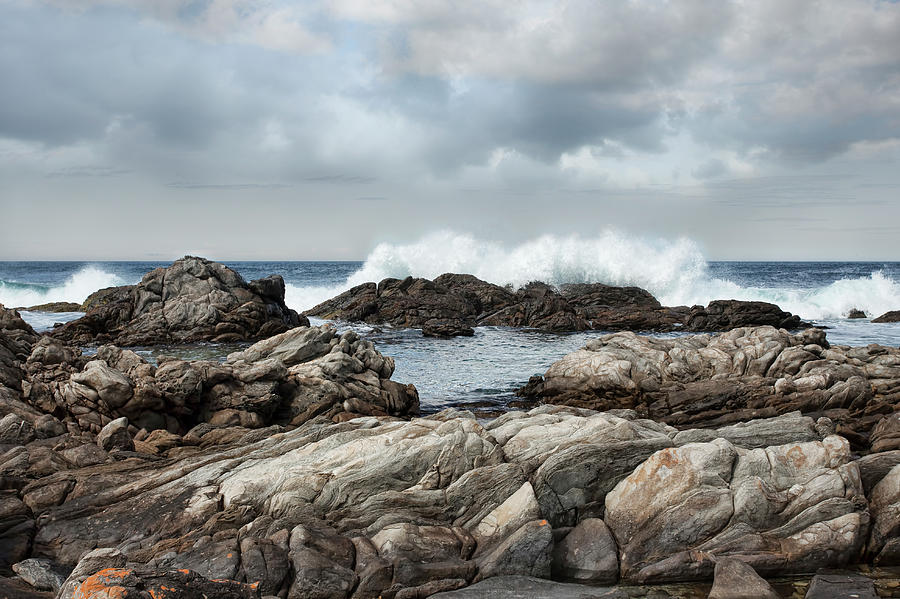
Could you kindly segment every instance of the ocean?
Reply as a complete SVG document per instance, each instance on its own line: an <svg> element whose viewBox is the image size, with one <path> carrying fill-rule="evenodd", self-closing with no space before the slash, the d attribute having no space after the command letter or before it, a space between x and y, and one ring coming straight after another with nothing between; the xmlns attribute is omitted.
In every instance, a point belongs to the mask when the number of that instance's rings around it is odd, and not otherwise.
<svg viewBox="0 0 900 599"><path fill-rule="evenodd" d="M705 304L714 299L766 300L828 329L827 336L832 344L861 345L872 343L900 346L900 324L873 324L869 320L889 310L900 310L900 262L709 262L691 241L647 242L606 234L595 239L545 237L511 248L465 236L440 233L408 245L379 244L363 262L262 261L222 261L249 280L272 274L282 274L286 283L286 304L300 312L357 284L389 277L422 276L432 278L445 272L466 272L498 284L521 285L536 279L551 283L593 282L644 287L666 305ZM460 405L503 407L532 374L542 374L552 362L603 332L558 334L480 327L473 338L426 339L417 331L342 324L373 340L380 351L396 359L394 380L417 385L425 412ZM82 302L90 293L104 287L137 283L146 272L171 262L94 262L0 262L0 302L8 307L24 307L52 301ZM207 344L188 347L138 348L149 360L160 354L219 360L237 347ZM38 330L47 330L56 322L78 318L80 313L58 314L25 311L22 316ZM845 315L851 308L862 309L869 318L849 321Z"/></svg>

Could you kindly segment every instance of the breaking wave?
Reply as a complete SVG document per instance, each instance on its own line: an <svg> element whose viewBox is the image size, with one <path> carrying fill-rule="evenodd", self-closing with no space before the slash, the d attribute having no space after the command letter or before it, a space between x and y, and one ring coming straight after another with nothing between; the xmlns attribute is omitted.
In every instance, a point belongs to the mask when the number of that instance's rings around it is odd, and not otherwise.
<svg viewBox="0 0 900 599"><path fill-rule="evenodd" d="M56 286L45 286L39 284L0 280L0 302L7 307L24 307L53 302L67 302L82 303L92 293L102 288L126 284L121 277L103 270L95 266L86 266L69 277L63 284Z"/></svg>
<svg viewBox="0 0 900 599"><path fill-rule="evenodd" d="M729 280L712 276L707 261L698 245L690 239L663 240L645 239L606 230L595 238L545 236L511 247L490 241L479 240L470 235L447 232L432 233L411 244L379 244L369 255L360 269L348 277L344 284L336 287L288 285L286 301L292 308L304 310L360 283L410 276L432 278L447 272L468 273L495 284L517 287L532 281L542 281L555 285L570 283L597 282L620 286L637 286L648 290L664 304L669 306L703 304L716 299L758 300L771 302L806 319L842 318L852 308L863 309L869 316L900 308L900 284L879 270L869 276L835 281L825 286L809 289L782 287L745 287Z"/></svg>

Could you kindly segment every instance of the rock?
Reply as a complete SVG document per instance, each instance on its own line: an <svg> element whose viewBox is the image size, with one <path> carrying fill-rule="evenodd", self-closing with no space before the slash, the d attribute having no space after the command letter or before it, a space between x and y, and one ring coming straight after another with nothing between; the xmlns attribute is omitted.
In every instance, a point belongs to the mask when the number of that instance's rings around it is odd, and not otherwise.
<svg viewBox="0 0 900 599"><path fill-rule="evenodd" d="M877 323L893 323L900 322L900 310L893 311L889 311L874 319L870 322Z"/></svg>
<svg viewBox="0 0 900 599"><path fill-rule="evenodd" d="M111 287L101 289L90 294L80 306L78 311L85 312L89 312L96 308L127 299L136 286L130 284L129 286Z"/></svg>
<svg viewBox="0 0 900 599"><path fill-rule="evenodd" d="M873 345L863 348L829 347L823 332L813 328L794 335L772 327L738 328L726 333L656 340L626 332L600 337L552 364L541 380L533 380L518 393L547 402L603 410L628 408L637 410L639 414L682 428L716 428L796 412L828 416L829 426L825 420L809 428L807 420L794 419L790 426L808 429L809 440L832 428L849 439L857 450L868 450L869 433L884 414L900 411L900 349ZM767 444L777 440L778 423L773 421L764 436L752 442ZM684 433L683 439L709 440L710 433ZM892 448L892 439L877 445L879 451ZM738 427L722 434L749 434ZM892 431L890 418L881 426Z"/></svg>
<svg viewBox="0 0 900 599"><path fill-rule="evenodd" d="M422 329L423 336L428 337L448 338L458 336L474 336L474 329L460 321L442 321L430 320L423 324Z"/></svg>
<svg viewBox="0 0 900 599"><path fill-rule="evenodd" d="M124 416L110 422L102 428L100 432L97 436L97 445L105 451L110 451L115 449L127 451L134 451L134 443L128 431L128 420Z"/></svg>
<svg viewBox="0 0 900 599"><path fill-rule="evenodd" d="M850 309L846 317L848 319L864 319L868 317L865 312L861 310L857 309Z"/></svg>
<svg viewBox="0 0 900 599"><path fill-rule="evenodd" d="M533 577L515 576L500 576L489 578L466 588L449 592L444 592L433 595L433 599L520 599L524 598L533 599L625 599L630 596L624 591L618 589L554 582Z"/></svg>
<svg viewBox="0 0 900 599"><path fill-rule="evenodd" d="M88 577L75 591L74 596L80 599L107 599L113 597L147 596L156 597L171 596L186 599L204 599L208 597L215 597L223 599L250 599L259 597L258 591L251 586L228 580L210 580L188 570L175 570L162 572L124 568L106 568Z"/></svg>
<svg viewBox="0 0 900 599"><path fill-rule="evenodd" d="M54 599L55 594L51 592L46 592L38 591L29 585L20 578L8 578L0 577L0 597L7 599Z"/></svg>
<svg viewBox="0 0 900 599"><path fill-rule="evenodd" d="M12 566L13 571L17 574L30 585L36 589L56 592L60 590L66 579L53 565L49 560L32 558L17 563Z"/></svg>
<svg viewBox="0 0 900 599"><path fill-rule="evenodd" d="M871 534L868 547L868 553L877 565L900 565L900 464L893 467L890 471L872 490L869 497L869 508L873 520Z"/></svg>
<svg viewBox="0 0 900 599"><path fill-rule="evenodd" d="M30 509L13 492L5 491L0 491L0 570L7 570L14 564L21 561L27 557L31 549L35 525Z"/></svg>
<svg viewBox="0 0 900 599"><path fill-rule="evenodd" d="M782 310L772 303L752 301L724 300L715 300L704 308L700 307L692 308L690 313L681 330L690 331L719 331L750 326L772 326L779 329L796 329L808 327L808 323L803 323L800 318Z"/></svg>
<svg viewBox="0 0 900 599"><path fill-rule="evenodd" d="M859 470L861 479L866 496L868 496L875 485L879 483L895 465L900 464L900 450L893 450L891 451L871 454L862 457L855 462Z"/></svg>
<svg viewBox="0 0 900 599"><path fill-rule="evenodd" d="M81 311L81 304L69 302L51 302L18 309L30 311L38 311L58 313L78 312Z"/></svg>
<svg viewBox="0 0 900 599"><path fill-rule="evenodd" d="M820 442L799 443L752 450L738 449L724 439L663 450L653 455L606 496L606 521L619 546L622 577L639 583L704 577L713 573L714 560L735 555L761 573L772 575L807 571L811 567L839 566L857 559L869 521L857 468L850 460L849 444L842 438L833 435Z"/></svg>
<svg viewBox="0 0 900 599"><path fill-rule="evenodd" d="M717 560L715 565L713 586L709 594L709 599L780 599L780 595L746 563L738 559L726 559Z"/></svg>
<svg viewBox="0 0 900 599"><path fill-rule="evenodd" d="M353 571L337 564L315 550L303 547L291 552L291 558L295 574L294 581L288 594L288 599L343 599L349 596L350 592L357 583L357 577Z"/></svg>
<svg viewBox="0 0 900 599"><path fill-rule="evenodd" d="M119 345L147 345L204 341L222 342L265 338L309 322L284 305L284 282L277 276L247 283L235 272L222 264L187 255L167 268L159 268L147 274L137 286L104 291L102 295L89 297L83 308L89 310L85 316L54 330L53 337L76 344L115 343Z"/></svg>
<svg viewBox="0 0 900 599"><path fill-rule="evenodd" d="M16 414L10 413L0 419L0 445L26 445L35 439L35 433L34 426Z"/></svg>
<svg viewBox="0 0 900 599"><path fill-rule="evenodd" d="M616 543L605 523L600 518L589 518L579 522L553 549L552 573L554 579L559 580L585 582L593 584L614 584L618 579L619 563Z"/></svg>
<svg viewBox="0 0 900 599"><path fill-rule="evenodd" d="M95 573L106 568L122 568L126 562L125 556L115 549L101 548L89 552L82 556L59 590L57 599L72 599L82 582Z"/></svg>
<svg viewBox="0 0 900 599"><path fill-rule="evenodd" d="M731 300L711 303L707 308L665 308L645 290L633 287L614 287L601 284L564 285L560 290L543 283L533 282L514 291L482 281L470 275L446 273L431 281L422 278L386 279L377 284L366 283L353 288L309 310L305 314L322 318L406 327L422 328L425 336L444 337L473 334L472 326L498 326L525 327L551 331L577 331L589 329L614 330L726 330L740 326L768 324L790 328L808 326L797 318L771 304Z"/></svg>
<svg viewBox="0 0 900 599"><path fill-rule="evenodd" d="M850 597L857 599L877 599L873 581L867 577L856 574L816 574L811 581L804 599L844 599Z"/></svg>
<svg viewBox="0 0 900 599"><path fill-rule="evenodd" d="M480 553L530 521L541 519L540 507L535 497L531 483L525 482L517 491L482 519L472 532Z"/></svg>
<svg viewBox="0 0 900 599"><path fill-rule="evenodd" d="M871 452L882 452L900 449L900 411L892 414L882 417L872 430L870 437L871 441Z"/></svg>
<svg viewBox="0 0 900 599"><path fill-rule="evenodd" d="M551 553L553 545L552 529L546 520L537 520L525 524L491 550L476 559L479 580L502 575L518 575L548 578L551 573Z"/></svg>

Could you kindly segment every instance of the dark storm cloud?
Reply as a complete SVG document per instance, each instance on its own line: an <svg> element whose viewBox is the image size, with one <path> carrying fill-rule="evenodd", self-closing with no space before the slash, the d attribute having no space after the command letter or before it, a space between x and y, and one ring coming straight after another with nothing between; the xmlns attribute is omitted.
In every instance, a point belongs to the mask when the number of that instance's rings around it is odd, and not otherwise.
<svg viewBox="0 0 900 599"><path fill-rule="evenodd" d="M449 205L468 202L483 215L493 211L511 232L537 226L516 214L541 213L559 229L616 219L627 226L658 220L662 229L718 238L716 218L753 216L752 209L837 210L841 206L878 206L895 215L900 127L900 4L866 0L736 2L716 0L545 3L536 1L424 2L413 0L264 0L0 0L0 193L26 215L30 201L52 203L78 185L85 197L131 198L134 186L159 210L182 210L184 201L213 206L223 191L233 205L243 199L254 205L268 201L286 215L292 206L351 200L372 209L366 229L444 225ZM712 212L687 219L681 207L703 204ZM382 210L375 198L387 198L404 210ZM863 210L855 219L874 218Z"/></svg>

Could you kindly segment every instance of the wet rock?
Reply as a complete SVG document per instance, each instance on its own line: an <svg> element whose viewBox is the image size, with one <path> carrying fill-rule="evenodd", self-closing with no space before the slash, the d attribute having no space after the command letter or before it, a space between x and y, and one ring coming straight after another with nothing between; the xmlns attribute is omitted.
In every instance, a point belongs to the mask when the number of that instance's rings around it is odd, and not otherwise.
<svg viewBox="0 0 900 599"><path fill-rule="evenodd" d="M811 581L804 599L844 599L850 597L861 599L877 599L873 581L867 577L856 574L845 574L836 573L832 574L816 574Z"/></svg>
<svg viewBox="0 0 900 599"><path fill-rule="evenodd" d="M619 568L617 547L613 537L603 520L596 518L589 518L579 522L553 549L552 571L554 580L561 580L583 582L594 584L612 584L617 581Z"/></svg>
<svg viewBox="0 0 900 599"><path fill-rule="evenodd" d="M13 571L17 574L30 585L36 589L56 592L61 588L67 578L48 560L31 558L17 563L12 566Z"/></svg>
<svg viewBox="0 0 900 599"><path fill-rule="evenodd" d="M50 302L32 306L25 308L19 308L23 310L50 312L56 313L77 312L81 311L81 304L70 302Z"/></svg>
<svg viewBox="0 0 900 599"><path fill-rule="evenodd" d="M169 267L152 270L137 286L110 290L88 298L83 308L89 310L85 316L55 329L53 334L56 338L79 344L114 343L121 345L148 345L177 342L254 340L270 336L309 322L284 305L284 283L278 276L247 283L235 272L222 264L187 255Z"/></svg>
<svg viewBox="0 0 900 599"><path fill-rule="evenodd" d="M873 323L891 323L900 322L900 310L896 310L887 312L872 320Z"/></svg>
<svg viewBox="0 0 900 599"><path fill-rule="evenodd" d="M520 599L524 597L531 599L625 599L630 596L624 591L617 589L556 582L525 576L498 576L483 580L473 585L459 590L433 595L434 599L480 599L484 598L499 599Z"/></svg>
<svg viewBox="0 0 900 599"><path fill-rule="evenodd" d="M861 310L857 309L851 309L847 314L846 319L864 319L868 317L865 312Z"/></svg>
<svg viewBox="0 0 900 599"><path fill-rule="evenodd" d="M128 419L124 417L112 421L103 427L97 436L97 445L105 451L119 450L130 451L134 451L134 443L128 429Z"/></svg>
<svg viewBox="0 0 900 599"><path fill-rule="evenodd" d="M367 283L353 288L307 311L306 315L349 321L360 321L404 327L422 328L426 336L472 335L472 326L504 326L533 328L550 331L611 330L727 330L740 326L769 324L789 328L808 326L797 318L771 304L730 300L711 303L707 308L665 308L645 290L633 287L615 287L599 284L564 285L560 290L540 282L532 282L516 290L500 287L480 280L470 275L447 273L431 281L422 278L386 279L377 284Z"/></svg>
<svg viewBox="0 0 900 599"><path fill-rule="evenodd" d="M738 559L721 559L716 562L714 573L714 583L709 595L709 599L780 599L780 595L773 589L771 585L758 575L752 567Z"/></svg>

